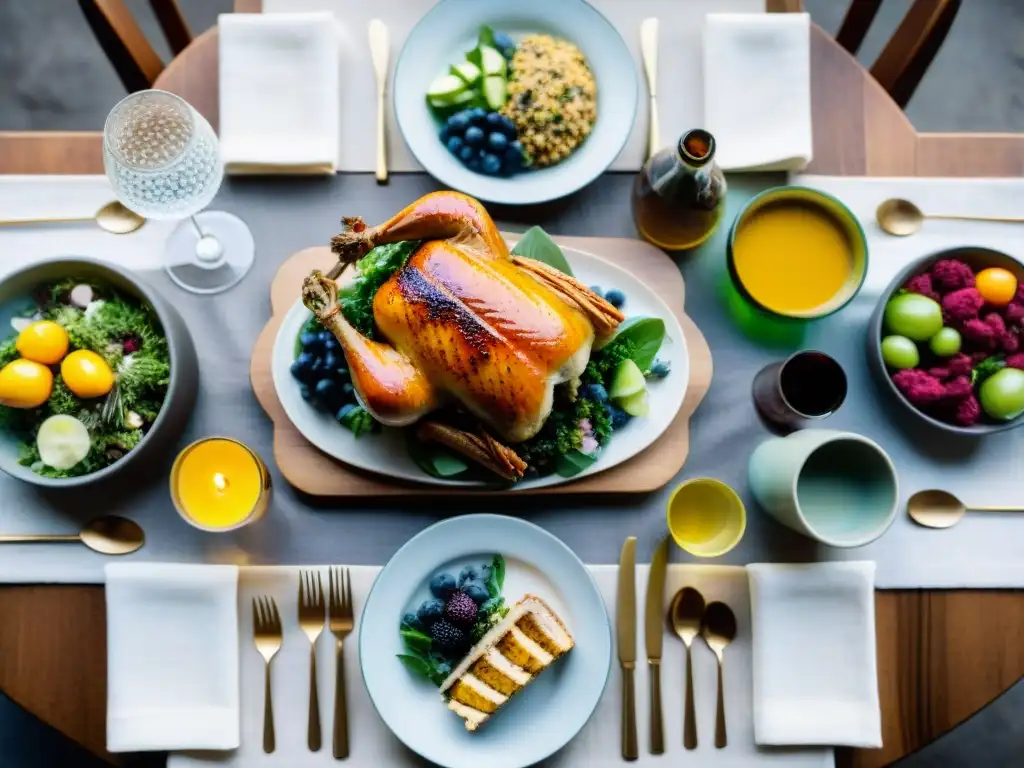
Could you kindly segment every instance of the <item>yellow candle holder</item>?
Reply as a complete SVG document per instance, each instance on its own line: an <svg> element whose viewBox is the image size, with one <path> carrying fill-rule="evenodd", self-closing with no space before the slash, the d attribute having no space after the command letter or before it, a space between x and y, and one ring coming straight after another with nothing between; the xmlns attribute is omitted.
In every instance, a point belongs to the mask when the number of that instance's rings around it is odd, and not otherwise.
<svg viewBox="0 0 1024 768"><path fill-rule="evenodd" d="M718 480L710 478L696 478L680 484L671 495L667 505L667 519L669 531L673 539L680 548L696 556L708 558L724 555L736 546L745 534L746 514L743 502L732 488Z"/></svg>
<svg viewBox="0 0 1024 768"><path fill-rule="evenodd" d="M209 532L223 532L237 529L259 520L269 508L271 492L271 478L267 466L257 454L239 441L225 437L209 437L197 441L188 446L178 455L171 470L170 487L171 498L179 515L192 526Z"/></svg>

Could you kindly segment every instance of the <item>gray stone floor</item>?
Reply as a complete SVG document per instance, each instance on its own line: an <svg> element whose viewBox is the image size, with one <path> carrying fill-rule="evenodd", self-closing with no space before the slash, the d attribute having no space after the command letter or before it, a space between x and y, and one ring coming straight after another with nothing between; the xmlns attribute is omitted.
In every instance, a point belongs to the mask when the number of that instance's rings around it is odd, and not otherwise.
<svg viewBox="0 0 1024 768"><path fill-rule="evenodd" d="M75 0L0 0L0 130L100 130L109 107L125 93L82 17ZM966 0L946 42L906 112L920 131L1024 131L1024 0ZM1010 768L1024 766L1024 683L1020 683L993 705L923 751L901 762L902 768ZM99 764L0 695L0 768L98 768ZM887 0L859 58L866 64L873 62L910 4L910 0ZM215 24L217 14L230 10L232 0L178 0L195 32ZM834 34L850 0L804 0L815 22ZM169 54L146 0L124 0L163 57Z"/></svg>

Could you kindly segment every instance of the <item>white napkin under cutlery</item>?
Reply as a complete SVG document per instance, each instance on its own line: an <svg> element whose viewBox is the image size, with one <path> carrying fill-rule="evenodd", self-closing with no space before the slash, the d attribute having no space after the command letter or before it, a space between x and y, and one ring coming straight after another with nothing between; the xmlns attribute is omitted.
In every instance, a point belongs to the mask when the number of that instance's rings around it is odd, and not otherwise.
<svg viewBox="0 0 1024 768"><path fill-rule="evenodd" d="M234 566L140 563L105 565L108 655L107 749L111 752L157 751L182 749L227 750L239 747L240 737L238 613L238 568Z"/></svg>
<svg viewBox="0 0 1024 768"><path fill-rule="evenodd" d="M760 745L836 745L877 748L882 745L876 657L873 562L834 562L803 564L753 564L748 566L753 632L753 698L755 742Z"/></svg>
<svg viewBox="0 0 1024 768"><path fill-rule="evenodd" d="M800 171L812 158L810 74L810 21L807 13L763 14L722 14L707 14L704 34L705 126L717 140L716 161L723 170L740 171L783 170Z"/></svg>
<svg viewBox="0 0 1024 768"><path fill-rule="evenodd" d="M340 105L339 40L337 24L332 13L245 14L223 14L219 16L220 97L220 151L228 173L287 174L334 173L338 165Z"/></svg>

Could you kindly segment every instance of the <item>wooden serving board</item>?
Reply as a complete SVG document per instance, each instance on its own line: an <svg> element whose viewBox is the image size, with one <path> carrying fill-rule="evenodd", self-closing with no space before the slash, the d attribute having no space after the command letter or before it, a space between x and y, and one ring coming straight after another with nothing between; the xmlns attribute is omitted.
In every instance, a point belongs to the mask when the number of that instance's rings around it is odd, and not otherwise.
<svg viewBox="0 0 1024 768"><path fill-rule="evenodd" d="M712 358L706 340L684 310L685 285L677 266L660 250L640 240L620 238L556 237L558 244L593 254L626 270L648 285L671 309L683 328L690 360L689 384L684 402L674 421L660 438L640 454L614 468L556 486L521 491L516 493L539 494L639 493L657 490L674 477L683 466L689 451L689 419L708 391L712 376ZM258 338L251 359L250 376L255 395L274 424L274 452L277 465L285 479L300 491L317 496L373 497L405 495L486 495L508 492L501 489L465 489L403 482L351 467L324 454L303 437L287 417L275 391L271 371L273 346L282 321L299 297L302 280L314 269L328 270L335 262L328 247L313 247L291 255L280 268L271 285L272 317Z"/></svg>

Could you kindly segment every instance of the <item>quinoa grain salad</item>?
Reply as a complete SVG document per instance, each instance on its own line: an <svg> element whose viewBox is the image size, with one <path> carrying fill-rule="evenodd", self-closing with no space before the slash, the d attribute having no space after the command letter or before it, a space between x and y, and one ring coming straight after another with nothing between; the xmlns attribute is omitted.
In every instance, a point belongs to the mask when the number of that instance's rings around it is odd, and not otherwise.
<svg viewBox="0 0 1024 768"><path fill-rule="evenodd" d="M546 167L565 160L589 135L597 115L597 92L595 80L582 52L570 42L543 34L525 37L519 44L511 60L508 87L508 102L500 111L515 123L524 150L537 167Z"/></svg>

